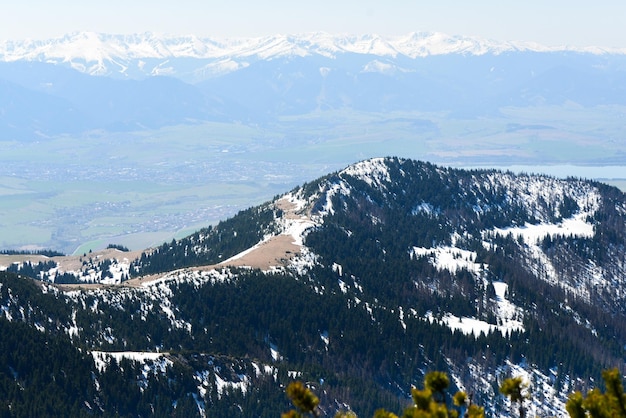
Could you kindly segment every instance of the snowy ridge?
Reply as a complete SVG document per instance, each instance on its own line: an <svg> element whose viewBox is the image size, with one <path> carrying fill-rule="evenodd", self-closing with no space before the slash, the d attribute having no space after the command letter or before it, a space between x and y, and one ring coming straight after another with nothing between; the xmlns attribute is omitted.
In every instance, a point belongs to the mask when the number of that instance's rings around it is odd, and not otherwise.
<svg viewBox="0 0 626 418"><path fill-rule="evenodd" d="M416 32L401 36L386 37L374 34L356 35L335 35L321 32L291 35L279 35L251 38L202 38L195 36L171 36L148 33L129 35L116 35L87 32L80 32L53 39L41 40L5 40L0 42L0 61L12 62L18 60L73 63L75 68L94 73L105 70L105 62L118 64L120 72L134 60L180 58L192 58L226 62L230 60L239 61L250 59L270 59L280 57L301 57L315 55L331 58L347 53L388 57L405 56L412 59L434 55L455 54L477 55L496 54L513 51L529 51L542 52L571 51L595 54L626 54L626 49L614 49L597 47L577 48L565 46L550 47L528 42L500 42L472 37L453 36L436 32Z"/></svg>
<svg viewBox="0 0 626 418"><path fill-rule="evenodd" d="M369 160L363 161L352 165L341 172L341 174L346 174L360 179L366 182L370 186L375 187L381 190L386 190L385 182L390 184L391 178L389 174L388 167L384 158L374 158Z"/></svg>

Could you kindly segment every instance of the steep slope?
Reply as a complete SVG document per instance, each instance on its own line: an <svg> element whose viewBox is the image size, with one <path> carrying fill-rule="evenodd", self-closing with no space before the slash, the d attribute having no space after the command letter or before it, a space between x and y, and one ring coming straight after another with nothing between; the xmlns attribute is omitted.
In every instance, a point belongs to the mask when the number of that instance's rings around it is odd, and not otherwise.
<svg viewBox="0 0 626 418"><path fill-rule="evenodd" d="M87 288L75 285L58 290L50 284L43 284L44 295L4 278L0 306L6 320L25 322L45 334L64 335L85 352L91 352L101 393L105 390L98 374L110 369L112 358L125 358L125 381L141 395L165 390L159 385L165 375L179 384L178 400L193 404L205 416L275 416L286 407L281 387L294 378L306 380L321 394L324 411L331 416L337 408L351 407L362 416L370 416L377 407L399 410L408 397L410 385L420 381L425 371L438 369L450 372L457 387L466 389L495 416L509 416L509 405L497 392L497 385L505 375L523 375L533 386L532 415L563 415L566 396L573 389L591 387L604 367L623 367L626 339L625 308L626 197L616 189L594 182L479 170L454 170L412 160L386 158L365 161L307 184L261 206L247 210L218 225L148 251L132 263L129 272L136 277L121 284Z"/></svg>

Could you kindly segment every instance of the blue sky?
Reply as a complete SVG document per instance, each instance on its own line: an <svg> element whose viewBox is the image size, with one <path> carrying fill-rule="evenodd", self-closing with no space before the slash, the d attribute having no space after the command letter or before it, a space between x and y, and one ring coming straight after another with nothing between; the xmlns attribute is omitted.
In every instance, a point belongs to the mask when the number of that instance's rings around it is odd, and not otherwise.
<svg viewBox="0 0 626 418"><path fill-rule="evenodd" d="M237 0L95 0L22 0L5 2L0 9L0 40L15 39L44 39L78 31L92 31L118 34L152 32L177 35L190 34L217 37L242 37L322 31L334 33L397 35L417 31L437 31L455 35L468 35L497 40L517 40L534 41L548 45L626 47L626 0L597 0L593 2L577 0L498 0L318 0L314 1L282 0L249 1Z"/></svg>

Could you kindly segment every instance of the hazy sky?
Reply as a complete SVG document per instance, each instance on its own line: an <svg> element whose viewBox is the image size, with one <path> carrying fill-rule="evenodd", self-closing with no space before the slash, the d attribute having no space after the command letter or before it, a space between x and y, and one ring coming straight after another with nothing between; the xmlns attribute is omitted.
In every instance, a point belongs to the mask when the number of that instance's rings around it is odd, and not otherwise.
<svg viewBox="0 0 626 418"><path fill-rule="evenodd" d="M380 0L273 0L255 1L233 0L22 0L3 0L0 9L0 40L15 39L44 39L78 31L91 31L120 34L150 32L175 35L192 34L217 37L241 37L321 31L335 33L396 35L417 31L437 31L455 35L469 35L498 40L517 40L534 41L549 45L626 47L626 0L597 0L593 1L569 0Z"/></svg>

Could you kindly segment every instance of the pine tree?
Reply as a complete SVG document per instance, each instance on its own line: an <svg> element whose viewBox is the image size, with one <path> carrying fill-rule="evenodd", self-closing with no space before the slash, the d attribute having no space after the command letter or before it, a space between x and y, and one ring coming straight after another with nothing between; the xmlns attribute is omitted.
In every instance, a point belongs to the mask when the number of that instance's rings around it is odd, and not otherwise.
<svg viewBox="0 0 626 418"><path fill-rule="evenodd" d="M619 370L616 368L604 371L602 375L605 382L606 392L602 393L598 388L589 391L584 398L581 392L576 392L571 395L566 405L567 411L572 418L606 418L610 417L615 418L626 418L626 396L621 379Z"/></svg>
<svg viewBox="0 0 626 418"><path fill-rule="evenodd" d="M424 381L424 389L412 388L411 392L413 403L403 411L402 418L458 418L464 410L463 416L469 418L484 418L484 409L471 403L471 399L463 392L459 391L453 397L454 407L448 407L446 400L446 390L449 385L449 378L445 372L434 371L426 374ZM288 385L286 392L297 410L291 410L283 414L281 418L302 418L306 416L319 417L320 413L318 408L319 400L315 394L301 382L296 381ZM383 409L375 410L374 418L398 418L398 415ZM356 414L351 411L339 411L334 418L357 418Z"/></svg>
<svg viewBox="0 0 626 418"><path fill-rule="evenodd" d="M509 397L511 403L518 403L519 418L526 418L526 409L524 403L525 400L530 399L530 395L528 389L529 384L523 381L522 377L518 376L518 377L509 378L505 379L500 387L500 392Z"/></svg>
<svg viewBox="0 0 626 418"><path fill-rule="evenodd" d="M286 393L298 411L294 410L291 410L286 413L282 414L282 418L300 418L307 416L319 417L320 413L318 408L319 402L319 398L308 388L302 383L302 382L296 381L289 384L286 389Z"/></svg>

